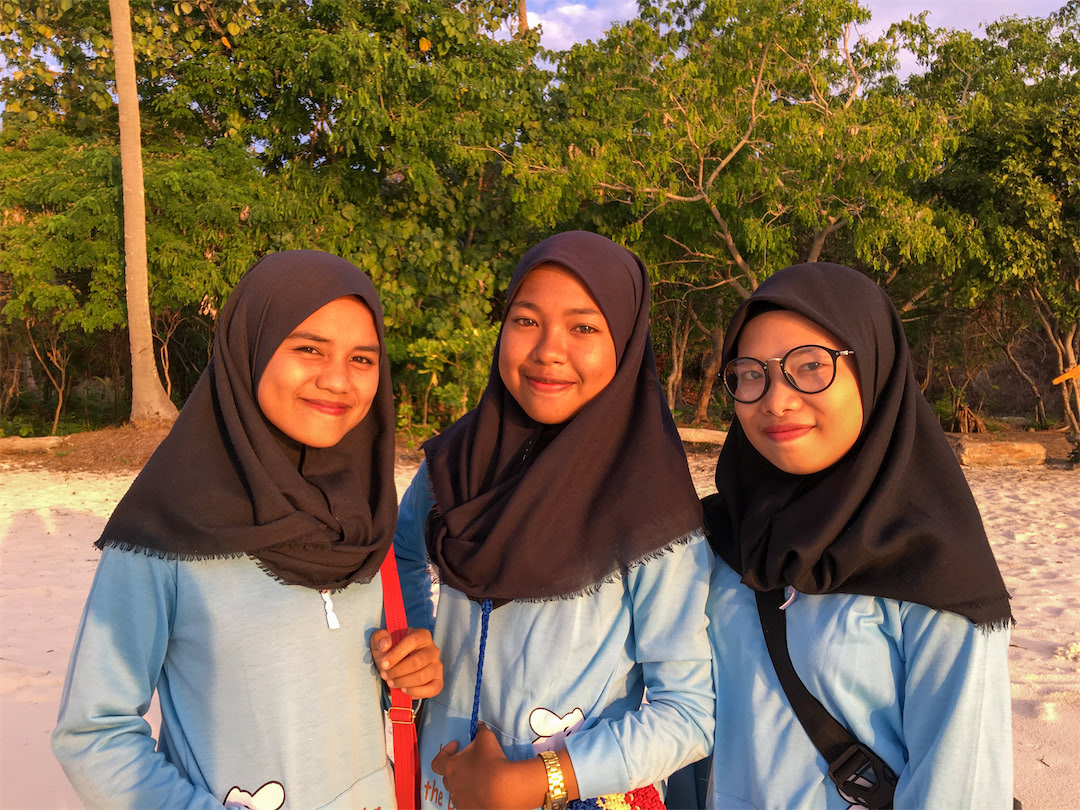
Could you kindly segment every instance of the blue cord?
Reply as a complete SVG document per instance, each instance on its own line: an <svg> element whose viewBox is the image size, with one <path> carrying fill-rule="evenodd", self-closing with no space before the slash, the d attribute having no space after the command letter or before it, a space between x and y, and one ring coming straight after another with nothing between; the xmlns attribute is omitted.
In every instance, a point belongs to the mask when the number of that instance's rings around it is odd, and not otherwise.
<svg viewBox="0 0 1080 810"><path fill-rule="evenodd" d="M477 674L470 728L470 741L474 740L477 734L482 676L490 615L493 606L491 598L486 598L481 601L482 621L479 652L477 666Z"/></svg>

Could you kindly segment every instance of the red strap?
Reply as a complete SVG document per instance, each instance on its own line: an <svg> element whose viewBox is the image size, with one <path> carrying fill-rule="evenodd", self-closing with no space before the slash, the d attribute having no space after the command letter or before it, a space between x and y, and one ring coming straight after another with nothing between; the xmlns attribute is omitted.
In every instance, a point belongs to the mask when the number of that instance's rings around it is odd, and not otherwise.
<svg viewBox="0 0 1080 810"><path fill-rule="evenodd" d="M397 802L399 810L416 810L419 806L419 775L416 728L411 698L399 689L390 689L391 707L387 713L392 724ZM391 634L394 645L400 642L407 632L407 620L397 570L395 554L392 545L381 567L381 574L386 628Z"/></svg>

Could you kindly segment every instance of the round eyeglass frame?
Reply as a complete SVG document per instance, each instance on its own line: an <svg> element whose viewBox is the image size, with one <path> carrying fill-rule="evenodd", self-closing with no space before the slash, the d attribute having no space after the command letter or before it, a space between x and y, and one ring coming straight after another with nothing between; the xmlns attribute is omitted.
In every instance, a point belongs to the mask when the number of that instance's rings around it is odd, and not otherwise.
<svg viewBox="0 0 1080 810"><path fill-rule="evenodd" d="M838 350L815 344L805 344L792 348L781 357L769 358L763 361L752 357L736 357L726 363L718 376L722 378L725 388L735 401L744 404L750 404L760 401L766 394L770 387L772 378L767 364L775 360L778 364L785 380L796 391L806 394L813 394L820 393L828 389L835 380L837 368L837 358L844 356L855 356L855 350ZM820 349L828 354L832 359L832 373L827 382L822 386L813 390L807 390L799 386L793 377L785 368L786 361L795 351L811 349ZM741 361L756 363L762 368L765 382L760 394L752 399L745 399L738 397L729 382L729 376L728 372L732 365Z"/></svg>

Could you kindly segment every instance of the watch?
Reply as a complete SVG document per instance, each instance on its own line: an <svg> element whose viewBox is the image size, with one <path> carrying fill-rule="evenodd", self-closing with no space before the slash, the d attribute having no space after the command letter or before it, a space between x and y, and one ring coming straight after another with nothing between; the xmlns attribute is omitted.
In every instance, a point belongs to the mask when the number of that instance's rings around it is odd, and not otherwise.
<svg viewBox="0 0 1080 810"><path fill-rule="evenodd" d="M548 783L548 789L544 802L544 810L565 810L567 803L567 795L563 773L557 753L550 751L543 751L539 753L544 765Z"/></svg>

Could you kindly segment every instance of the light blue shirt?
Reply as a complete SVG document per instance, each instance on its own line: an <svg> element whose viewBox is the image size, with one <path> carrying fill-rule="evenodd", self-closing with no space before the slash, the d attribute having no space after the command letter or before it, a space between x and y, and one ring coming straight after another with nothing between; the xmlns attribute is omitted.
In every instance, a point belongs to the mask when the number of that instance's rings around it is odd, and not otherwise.
<svg viewBox="0 0 1080 810"><path fill-rule="evenodd" d="M885 760L898 777L894 808L1011 808L1013 800L1010 688L1007 664L1009 630L983 630L962 616L892 599L845 594L797 595L785 612L790 657L804 685L840 723ZM716 558L708 604L709 632L717 672L716 737L708 804L709 808L785 808L848 808L828 776L826 764L798 722L782 690L765 645L754 594L725 562Z"/></svg>
<svg viewBox="0 0 1080 810"><path fill-rule="evenodd" d="M482 683L479 718L497 735L509 760L532 758L542 748L567 748L583 798L623 792L657 782L681 767L707 755L713 731L713 699L711 666L704 615L711 551L699 533L688 543L683 543L587 595L553 601L508 603L491 612ZM458 591L441 584L433 633L442 655L446 680L442 694L426 702L420 735L421 797L424 808L447 808L447 791L429 765L441 746L454 739L467 746L480 641L481 607ZM435 611L423 529L431 504L426 466L422 465L401 503L395 546L411 626L430 626ZM642 705L642 694L648 689L648 702Z"/></svg>
<svg viewBox="0 0 1080 810"><path fill-rule="evenodd" d="M87 808L220 808L229 795L283 792L285 808L395 808L393 773L384 748L381 688L368 648L369 635L382 624L381 581L354 585L330 596L341 628L329 629L323 596L315 589L283 584L267 575L249 558L179 562L108 548L102 556L74 645L52 748ZM143 719L156 688L163 720L157 748L148 723Z"/></svg>

